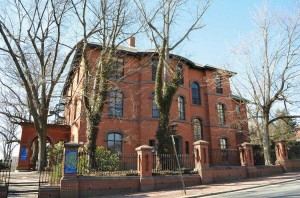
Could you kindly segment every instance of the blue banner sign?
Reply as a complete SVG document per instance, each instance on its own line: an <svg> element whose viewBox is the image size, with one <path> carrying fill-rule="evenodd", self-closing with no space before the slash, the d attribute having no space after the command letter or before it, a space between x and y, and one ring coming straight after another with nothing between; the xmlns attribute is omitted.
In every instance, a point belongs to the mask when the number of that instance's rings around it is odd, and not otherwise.
<svg viewBox="0 0 300 198"><path fill-rule="evenodd" d="M65 155L65 156L64 173L67 174L76 174L77 172L77 166L78 154L77 150L66 150Z"/></svg>
<svg viewBox="0 0 300 198"><path fill-rule="evenodd" d="M28 153L28 149L23 147L23 148L20 149L20 160L23 161L27 161L28 157L27 155Z"/></svg>

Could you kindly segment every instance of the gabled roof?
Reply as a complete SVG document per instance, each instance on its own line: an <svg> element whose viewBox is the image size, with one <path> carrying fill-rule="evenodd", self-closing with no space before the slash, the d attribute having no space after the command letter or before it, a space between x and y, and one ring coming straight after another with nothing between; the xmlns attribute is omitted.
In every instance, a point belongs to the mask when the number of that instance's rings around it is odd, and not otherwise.
<svg viewBox="0 0 300 198"><path fill-rule="evenodd" d="M238 102L249 103L250 101L242 97L232 94L231 93L231 98L236 101Z"/></svg>
<svg viewBox="0 0 300 198"><path fill-rule="evenodd" d="M194 62L182 56L170 53L170 58L176 59L180 60L184 62L192 68L203 70L223 71L227 73L230 77L236 74L237 73L226 70L221 69L208 64L204 65L197 63ZM63 94L65 97L66 93L66 92L69 87L70 83L69 84L70 79L72 79L75 72L78 67L79 63L81 59L82 48L82 44L76 51L73 59L71 65L66 81L63 88ZM117 51L118 54L126 54L132 56L146 56L150 54L154 55L158 55L158 54L157 50L153 49L142 51L138 50L137 48L133 47L118 46ZM101 50L102 46L100 44L94 43L90 43L88 44L91 49L94 49Z"/></svg>

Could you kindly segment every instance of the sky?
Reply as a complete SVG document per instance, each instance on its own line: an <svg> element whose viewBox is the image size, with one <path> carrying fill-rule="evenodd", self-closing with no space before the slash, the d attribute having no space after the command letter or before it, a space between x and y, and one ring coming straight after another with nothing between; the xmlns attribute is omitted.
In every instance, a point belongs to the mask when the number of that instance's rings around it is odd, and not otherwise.
<svg viewBox="0 0 300 198"><path fill-rule="evenodd" d="M197 63L204 64L209 64L215 67L221 68L229 63L232 55L231 50L233 46L237 44L241 38L245 37L253 31L252 16L253 12L265 2L265 0L213 0L211 5L204 17L203 23L206 25L203 29L195 31L190 35L189 40L180 45L176 52L177 53ZM268 2L270 9L283 9L289 5L295 3L297 0L269 0ZM136 44L138 48L142 48L144 44L138 37L136 40ZM227 68L232 71L236 71L233 65L232 68Z"/></svg>
<svg viewBox="0 0 300 198"><path fill-rule="evenodd" d="M204 29L197 30L190 35L189 40L180 45L176 52L185 57L197 63L204 64L208 64L222 68L222 65L227 65L231 54L231 49L241 38L246 36L253 31L252 21L252 16L254 11L266 1L264 0L213 0L209 9L205 15L203 22L205 25ZM289 4L295 3L295 0L270 0L268 3L271 9L283 9ZM139 47L138 40L137 41L137 47Z"/></svg>

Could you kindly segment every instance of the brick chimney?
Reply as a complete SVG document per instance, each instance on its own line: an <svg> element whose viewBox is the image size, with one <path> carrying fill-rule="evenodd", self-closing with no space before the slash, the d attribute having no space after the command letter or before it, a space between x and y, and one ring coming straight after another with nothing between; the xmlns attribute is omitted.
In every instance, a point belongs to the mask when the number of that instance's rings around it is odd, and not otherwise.
<svg viewBox="0 0 300 198"><path fill-rule="evenodd" d="M129 47L135 47L135 36L134 38L133 36L129 38L128 41Z"/></svg>

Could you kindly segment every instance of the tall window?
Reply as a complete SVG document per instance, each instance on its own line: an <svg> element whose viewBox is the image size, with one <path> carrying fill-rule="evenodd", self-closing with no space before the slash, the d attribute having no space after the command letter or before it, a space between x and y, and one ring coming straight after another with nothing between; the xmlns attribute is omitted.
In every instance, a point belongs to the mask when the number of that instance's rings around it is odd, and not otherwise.
<svg viewBox="0 0 300 198"><path fill-rule="evenodd" d="M226 138L222 138L218 141L220 141L220 146L222 159L227 159L228 157L228 143Z"/></svg>
<svg viewBox="0 0 300 198"><path fill-rule="evenodd" d="M124 63L123 59L119 59L117 60L112 63L112 67L111 69L112 71L110 73L110 77L111 79L115 79L117 80L123 77L124 75Z"/></svg>
<svg viewBox="0 0 300 198"><path fill-rule="evenodd" d="M80 68L79 66L77 73L77 85L79 83L80 77Z"/></svg>
<svg viewBox="0 0 300 198"><path fill-rule="evenodd" d="M156 149L156 144L154 139L150 139L149 142L149 146L153 147L152 152L153 153L155 153Z"/></svg>
<svg viewBox="0 0 300 198"><path fill-rule="evenodd" d="M182 154L182 138L180 136L176 136L174 137L175 147L177 154Z"/></svg>
<svg viewBox="0 0 300 198"><path fill-rule="evenodd" d="M239 132L243 132L242 131L243 128L242 123L238 123L237 126L237 130L238 128Z"/></svg>
<svg viewBox="0 0 300 198"><path fill-rule="evenodd" d="M77 105L78 103L76 98L75 100L74 104L75 102L74 109L74 119L73 120L75 121L77 117L76 118L77 114Z"/></svg>
<svg viewBox="0 0 300 198"><path fill-rule="evenodd" d="M217 75L216 78L216 93L223 94L222 83L222 79L221 75Z"/></svg>
<svg viewBox="0 0 300 198"><path fill-rule="evenodd" d="M158 118L159 116L159 111L157 105L155 101L155 95L153 92L152 97L152 117L154 118Z"/></svg>
<svg viewBox="0 0 300 198"><path fill-rule="evenodd" d="M198 83L197 82L193 82L192 85L192 103L195 104L199 105L201 104L200 95L200 88Z"/></svg>
<svg viewBox="0 0 300 198"><path fill-rule="evenodd" d="M177 65L177 67L176 68L180 75L179 81L179 85L183 85L184 84L184 80L183 71L182 65Z"/></svg>
<svg viewBox="0 0 300 198"><path fill-rule="evenodd" d="M178 98L178 105L179 119L184 120L185 120L185 112L184 101L184 97L180 96Z"/></svg>
<svg viewBox="0 0 300 198"><path fill-rule="evenodd" d="M121 154L122 152L122 135L118 133L112 132L114 133L109 133L107 138L108 146L108 150L109 150L114 153Z"/></svg>
<svg viewBox="0 0 300 198"><path fill-rule="evenodd" d="M189 142L187 140L185 143L185 154L189 154Z"/></svg>
<svg viewBox="0 0 300 198"><path fill-rule="evenodd" d="M225 125L225 105L223 104L219 104L221 103L217 104L217 106L218 120L220 125Z"/></svg>
<svg viewBox="0 0 300 198"><path fill-rule="evenodd" d="M241 106L240 105L236 105L235 110L237 113L238 114L240 115L241 113Z"/></svg>
<svg viewBox="0 0 300 198"><path fill-rule="evenodd" d="M155 81L155 79L157 68L158 61L159 60L156 59L152 60L152 81Z"/></svg>
<svg viewBox="0 0 300 198"><path fill-rule="evenodd" d="M123 94L120 92L118 91L114 91L109 93L109 116L117 116L122 117L123 115Z"/></svg>
<svg viewBox="0 0 300 198"><path fill-rule="evenodd" d="M197 141L202 139L203 138L202 135L202 124L200 120L198 119L194 119L193 123L194 125L194 141Z"/></svg>

